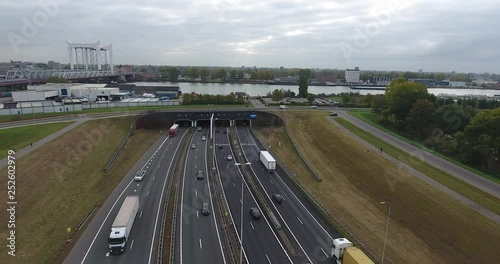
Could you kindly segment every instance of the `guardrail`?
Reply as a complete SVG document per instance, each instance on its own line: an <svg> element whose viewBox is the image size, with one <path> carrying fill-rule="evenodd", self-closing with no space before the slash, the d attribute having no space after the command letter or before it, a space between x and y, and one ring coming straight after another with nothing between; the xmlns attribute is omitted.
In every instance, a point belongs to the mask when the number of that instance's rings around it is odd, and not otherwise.
<svg viewBox="0 0 500 264"><path fill-rule="evenodd" d="M284 163L277 158L277 155L270 150L268 150L273 156L277 161L277 167L281 168L285 173L288 179L291 179L295 186L299 189L319 212L322 216L323 215L326 219L343 237L347 238L363 250L363 252L369 256L372 260L376 258L366 250L362 243L358 240L339 222L318 202L302 185L295 177L292 177L293 174L285 167ZM252 135L256 139L256 143L260 145L259 148L266 149L267 144L264 144L264 140L261 139L258 135L254 133L253 129L249 129Z"/></svg>
<svg viewBox="0 0 500 264"><path fill-rule="evenodd" d="M290 135L286 122L286 121L283 117L283 122L284 126L287 136L290 140L301 161L305 164L306 167L316 179L318 181L322 181L322 179L319 175L307 161L303 156L299 150L295 141Z"/></svg>
<svg viewBox="0 0 500 264"><path fill-rule="evenodd" d="M133 121L125 138L121 145L117 151L112 157L105 167L104 170L104 172L108 172L114 164L117 159L122 152L126 144L131 136L135 134L135 122L138 117L135 117Z"/></svg>

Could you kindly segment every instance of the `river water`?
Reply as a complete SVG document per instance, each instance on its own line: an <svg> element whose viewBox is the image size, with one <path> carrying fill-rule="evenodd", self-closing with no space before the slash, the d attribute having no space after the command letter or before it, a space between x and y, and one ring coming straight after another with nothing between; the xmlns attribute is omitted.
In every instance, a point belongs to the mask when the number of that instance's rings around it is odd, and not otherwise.
<svg viewBox="0 0 500 264"><path fill-rule="evenodd" d="M228 94L232 92L245 92L251 96L264 96L276 89L290 90L298 94L298 85L278 85L256 84L240 84L218 83L181 83L159 82L135 82L136 85L146 86L171 85L180 87L182 93L188 93L195 92L201 94ZM447 94L458 96L464 96L468 95L493 97L495 95L500 95L500 90L478 89L464 89L428 88L429 93L436 95ZM384 90L352 89L348 86L309 86L308 91L309 93L318 94L322 93L329 94L336 94L346 92L358 92L363 95L370 94L384 94Z"/></svg>

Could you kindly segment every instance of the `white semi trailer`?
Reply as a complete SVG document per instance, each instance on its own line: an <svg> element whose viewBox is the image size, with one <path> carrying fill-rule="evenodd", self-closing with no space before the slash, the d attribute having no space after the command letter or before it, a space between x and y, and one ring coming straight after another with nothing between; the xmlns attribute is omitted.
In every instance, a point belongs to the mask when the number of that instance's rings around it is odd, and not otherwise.
<svg viewBox="0 0 500 264"><path fill-rule="evenodd" d="M260 160L264 165L266 168L268 172L273 172L276 168L276 161L271 155L268 151L260 151Z"/></svg>
<svg viewBox="0 0 500 264"><path fill-rule="evenodd" d="M109 247L109 252L113 254L116 253L120 253L125 251L126 245L129 238L130 232L136 217L139 207L139 197L136 195L132 195L126 197L112 225L111 232L108 239Z"/></svg>

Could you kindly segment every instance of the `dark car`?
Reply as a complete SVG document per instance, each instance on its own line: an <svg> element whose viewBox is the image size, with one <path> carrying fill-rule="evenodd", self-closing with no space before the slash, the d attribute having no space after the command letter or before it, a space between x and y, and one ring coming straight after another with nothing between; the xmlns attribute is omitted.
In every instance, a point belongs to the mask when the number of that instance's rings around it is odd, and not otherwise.
<svg viewBox="0 0 500 264"><path fill-rule="evenodd" d="M273 194L272 196L273 200L277 203L282 203L284 199L282 195L278 194Z"/></svg>
<svg viewBox="0 0 500 264"><path fill-rule="evenodd" d="M201 180L205 179L204 178L203 174L201 170L199 170L196 176L196 179Z"/></svg>
<svg viewBox="0 0 500 264"><path fill-rule="evenodd" d="M210 213L209 204L205 202L205 203L202 204L201 213L204 215L209 215Z"/></svg>
<svg viewBox="0 0 500 264"><path fill-rule="evenodd" d="M331 113L330 116L338 116L338 114L336 113Z"/></svg>
<svg viewBox="0 0 500 264"><path fill-rule="evenodd" d="M227 134L227 130L224 129L223 132L223 134Z"/></svg>
<svg viewBox="0 0 500 264"><path fill-rule="evenodd" d="M258 208L256 207L251 207L250 209L250 213L253 219L260 219L261 215L261 214Z"/></svg>
<svg viewBox="0 0 500 264"><path fill-rule="evenodd" d="M219 145L218 146L219 149L223 149L223 145L221 144Z"/></svg>
<svg viewBox="0 0 500 264"><path fill-rule="evenodd" d="M219 133L221 131L218 129L216 129L216 133Z"/></svg>

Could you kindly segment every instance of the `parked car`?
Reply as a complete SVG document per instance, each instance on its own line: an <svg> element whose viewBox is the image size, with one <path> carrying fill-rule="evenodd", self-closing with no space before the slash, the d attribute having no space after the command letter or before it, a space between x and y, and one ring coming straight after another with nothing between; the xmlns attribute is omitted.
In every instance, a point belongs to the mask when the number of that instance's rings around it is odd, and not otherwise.
<svg viewBox="0 0 500 264"><path fill-rule="evenodd" d="M195 143L194 145L193 143L191 146L191 149L195 149L196 147Z"/></svg>
<svg viewBox="0 0 500 264"><path fill-rule="evenodd" d="M338 114L336 113L331 113L330 116L338 116Z"/></svg>
<svg viewBox="0 0 500 264"><path fill-rule="evenodd" d="M206 202L202 204L201 213L204 215L209 215L210 213L210 211L209 204Z"/></svg>
<svg viewBox="0 0 500 264"><path fill-rule="evenodd" d="M202 141L206 141L206 137L204 136L202 136Z"/></svg>
<svg viewBox="0 0 500 264"><path fill-rule="evenodd" d="M204 178L203 174L201 170L200 169L197 173L196 178L198 180L203 180Z"/></svg>
<svg viewBox="0 0 500 264"><path fill-rule="evenodd" d="M314 105L309 108L313 109L317 109L318 107Z"/></svg>
<svg viewBox="0 0 500 264"><path fill-rule="evenodd" d="M228 161L232 161L233 157L232 159L232 155L228 155L227 158Z"/></svg>
<svg viewBox="0 0 500 264"><path fill-rule="evenodd" d="M140 170L136 173L136 174L134 178L135 181L142 181L145 176L146 171L142 169Z"/></svg>
<svg viewBox="0 0 500 264"><path fill-rule="evenodd" d="M273 194L272 196L273 200L277 203L282 203L284 199L282 195L278 194Z"/></svg>
<svg viewBox="0 0 500 264"><path fill-rule="evenodd" d="M253 219L260 219L261 215L261 214L258 208L256 207L251 207L250 209L250 213Z"/></svg>

